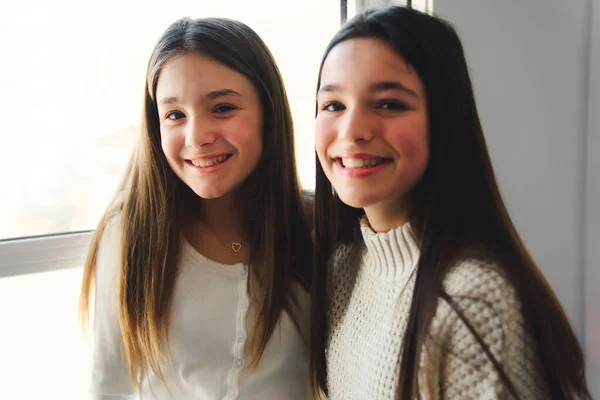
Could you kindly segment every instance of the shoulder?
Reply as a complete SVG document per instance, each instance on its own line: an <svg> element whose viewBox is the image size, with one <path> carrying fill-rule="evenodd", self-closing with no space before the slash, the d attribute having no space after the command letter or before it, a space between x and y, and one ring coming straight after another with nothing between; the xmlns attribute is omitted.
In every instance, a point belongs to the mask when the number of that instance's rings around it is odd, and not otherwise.
<svg viewBox="0 0 600 400"><path fill-rule="evenodd" d="M491 262L474 259L467 259L456 263L448 272L443 282L443 287L447 294L461 302L461 299L469 299L479 302L482 306L486 304L500 311L504 309L520 309L520 305L518 299L515 288L508 279L499 265Z"/></svg>
<svg viewBox="0 0 600 400"><path fill-rule="evenodd" d="M330 264L337 266L342 265L355 261L357 257L361 255L364 249L364 245L362 243L352 242L339 242L334 249L330 260Z"/></svg>
<svg viewBox="0 0 600 400"><path fill-rule="evenodd" d="M328 269L327 274L326 295L328 307L331 312L335 312L344 309L347 305L348 300L352 295L356 282L362 259L362 247L358 244L343 243L338 245L334 251L330 260L327 266Z"/></svg>
<svg viewBox="0 0 600 400"><path fill-rule="evenodd" d="M117 277L119 271L119 267L121 263L122 245L121 219L118 215L107 220L103 227L99 228L99 231L95 233L99 235L98 240L98 244L95 263L96 267L96 282L97 286L112 285Z"/></svg>
<svg viewBox="0 0 600 400"><path fill-rule="evenodd" d="M357 266L360 262L362 258L363 246L357 243L339 243L335 248L328 264L328 274L330 278L335 280L349 274L353 274L357 271Z"/></svg>
<svg viewBox="0 0 600 400"><path fill-rule="evenodd" d="M100 239L99 243L100 247L113 245L116 243L120 243L121 235L122 220L119 214L107 219L104 224L101 228L99 228Z"/></svg>
<svg viewBox="0 0 600 400"><path fill-rule="evenodd" d="M305 212L307 212L307 215L312 216L312 214L314 206L315 199L315 195L314 191L306 190L301 190L301 194L300 192L302 204Z"/></svg>
<svg viewBox="0 0 600 400"><path fill-rule="evenodd" d="M310 305L311 301L309 292L300 284L295 282L291 286L291 291L292 299L290 308L295 318L303 338L308 338L310 333Z"/></svg>
<svg viewBox="0 0 600 400"><path fill-rule="evenodd" d="M448 298L439 300L436 317L441 318L448 315L453 324L468 324L479 335L489 341L490 350L499 354L510 331L516 329L522 332L525 321L523 317L521 303L514 287L504 273L500 266L494 263L475 259L467 259L457 263L450 269L443 282L443 288Z"/></svg>
<svg viewBox="0 0 600 400"><path fill-rule="evenodd" d="M478 393L474 397L491 395L504 397L507 388L497 368L501 368L519 393L528 395L540 390L539 377L539 366L536 359L536 352L523 315L521 303L514 287L499 265L481 260L470 259L457 262L448 273L443 282L443 289L447 295L439 298L436 311L430 327L430 337L426 352L429 359L430 371L440 375L443 388L464 393Z"/></svg>
<svg viewBox="0 0 600 400"><path fill-rule="evenodd" d="M137 391L129 375L122 349L122 337L119 319L119 303L118 299L120 266L121 262L121 218L115 217L107 220L104 226L96 230L99 237L96 259L96 279L95 290L92 359L92 368L91 391L94 398L100 398L106 396L110 398L132 398Z"/></svg>
<svg viewBox="0 0 600 400"><path fill-rule="evenodd" d="M313 191L306 190L302 190L300 195L302 210L306 219L307 224L310 233L314 229L313 225L315 194Z"/></svg>
<svg viewBox="0 0 600 400"><path fill-rule="evenodd" d="M474 333L481 337L495 356L500 357L509 331L517 327L520 331L524 323L521 306L515 289L498 265L480 260L471 259L458 262L450 269L443 282L443 289L447 296L439 299L432 327L436 324L438 329L450 330L450 332L438 332L445 336L452 335L455 339L461 334L465 334L463 340L475 343L476 339Z"/></svg>

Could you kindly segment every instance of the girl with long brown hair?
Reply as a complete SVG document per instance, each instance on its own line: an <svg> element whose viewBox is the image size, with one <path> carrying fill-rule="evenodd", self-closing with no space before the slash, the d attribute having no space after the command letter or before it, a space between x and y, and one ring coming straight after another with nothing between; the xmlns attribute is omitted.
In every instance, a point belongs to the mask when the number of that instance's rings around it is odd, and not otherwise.
<svg viewBox="0 0 600 400"><path fill-rule="evenodd" d="M148 63L142 132L121 187L96 230L86 262L81 297L81 309L84 322L93 324L93 364L92 393L101 399L105 396L166 399L269 398L306 399L309 395L308 366L308 292L312 259L309 232L295 165L292 121L283 82L273 57L260 37L244 23L219 18L195 19L183 18L173 23L160 38Z"/></svg>
<svg viewBox="0 0 600 400"><path fill-rule="evenodd" d="M591 398L587 388L581 347L559 302L518 235L500 195L480 123L463 50L457 34L446 21L407 8L395 7L363 13L342 27L327 47L320 70L317 98L316 135L317 168L315 206L315 230L316 236L311 363L313 386L328 393L330 399L531 399Z"/></svg>

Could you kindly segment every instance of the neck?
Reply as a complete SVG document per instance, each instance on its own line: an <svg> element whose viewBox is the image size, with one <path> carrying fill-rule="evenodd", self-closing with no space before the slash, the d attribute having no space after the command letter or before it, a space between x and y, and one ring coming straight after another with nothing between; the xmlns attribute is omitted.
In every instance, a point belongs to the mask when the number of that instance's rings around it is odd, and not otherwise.
<svg viewBox="0 0 600 400"><path fill-rule="evenodd" d="M186 223L182 228L187 240L195 249L206 257L214 261L226 264L249 263L251 252L247 240L239 204L234 196L226 196L216 199L202 199L194 195L186 204L187 218L185 219ZM231 249L238 249L238 251L231 251Z"/></svg>
<svg viewBox="0 0 600 400"><path fill-rule="evenodd" d="M202 199L199 201L198 216L202 224L219 237L224 242L236 241L241 242L245 237L244 227L242 221L242 216L238 204L237 199L232 196L226 196L216 199Z"/></svg>
<svg viewBox="0 0 600 400"><path fill-rule="evenodd" d="M411 208L408 199L399 199L395 198L388 201L378 203L364 208L371 229L375 232L380 233L389 231L405 224L410 221L410 212Z"/></svg>

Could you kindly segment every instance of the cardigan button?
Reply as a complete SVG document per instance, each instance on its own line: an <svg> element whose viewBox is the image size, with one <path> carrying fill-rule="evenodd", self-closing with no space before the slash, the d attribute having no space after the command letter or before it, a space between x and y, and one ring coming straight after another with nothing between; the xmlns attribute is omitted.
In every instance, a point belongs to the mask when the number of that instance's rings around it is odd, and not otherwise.
<svg viewBox="0 0 600 400"><path fill-rule="evenodd" d="M242 331L238 331L237 336L237 342L240 343L246 340L246 334Z"/></svg>
<svg viewBox="0 0 600 400"><path fill-rule="evenodd" d="M230 386L227 392L228 396L229 399L233 399L237 398L237 392L235 388Z"/></svg>

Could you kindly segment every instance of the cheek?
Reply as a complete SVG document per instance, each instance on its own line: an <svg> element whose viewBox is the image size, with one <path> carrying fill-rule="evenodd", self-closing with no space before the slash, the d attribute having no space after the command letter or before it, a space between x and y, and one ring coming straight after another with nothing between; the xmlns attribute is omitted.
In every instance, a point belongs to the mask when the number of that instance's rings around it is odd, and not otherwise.
<svg viewBox="0 0 600 400"><path fill-rule="evenodd" d="M328 147L332 141L333 135L333 122L325 119L317 119L315 122L315 148L322 163L326 157Z"/></svg>
<svg viewBox="0 0 600 400"><path fill-rule="evenodd" d="M418 162L428 158L428 146L426 141L422 140L415 139L414 137L410 137L406 138L399 138L397 141L397 147L402 158L406 159L411 161Z"/></svg>
<svg viewBox="0 0 600 400"><path fill-rule="evenodd" d="M262 153L263 129L262 122L260 118L256 116L241 116L238 118L232 119L231 122L226 129L231 134L226 139L233 145L243 152L251 154L252 158L259 159Z"/></svg>
<svg viewBox="0 0 600 400"><path fill-rule="evenodd" d="M425 125L420 124L414 129L409 130L406 134L400 135L395 138L395 146L401 157L404 161L404 168L412 174L416 180L420 179L427 165L429 158L429 147L427 130Z"/></svg>
<svg viewBox="0 0 600 400"><path fill-rule="evenodd" d="M164 154L169 164L173 167L179 158L179 153L181 149L184 145L184 138L179 135L175 134L171 132L161 130L161 147Z"/></svg>
<svg viewBox="0 0 600 400"><path fill-rule="evenodd" d="M173 152L174 144L173 136L166 133L161 132L161 146L164 153L168 160L169 159L171 158Z"/></svg>

